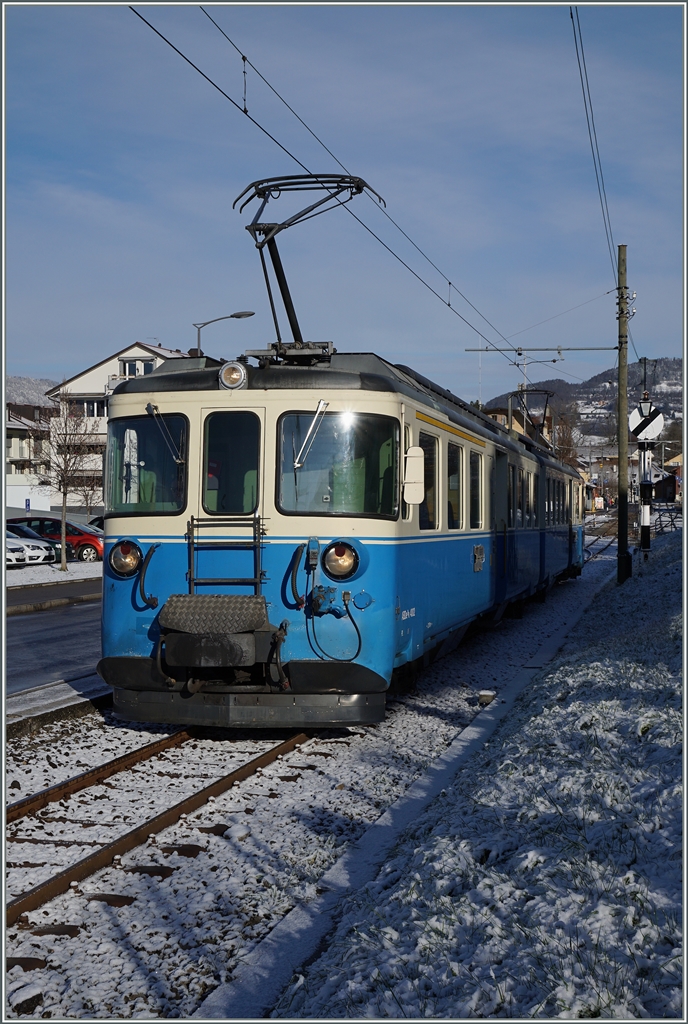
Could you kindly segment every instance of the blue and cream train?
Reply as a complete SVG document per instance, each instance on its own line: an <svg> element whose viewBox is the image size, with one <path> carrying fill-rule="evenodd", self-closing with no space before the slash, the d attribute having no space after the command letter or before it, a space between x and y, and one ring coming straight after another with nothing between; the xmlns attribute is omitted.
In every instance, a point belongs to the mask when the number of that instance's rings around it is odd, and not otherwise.
<svg viewBox="0 0 688 1024"><path fill-rule="evenodd" d="M311 726L375 722L384 718L386 694L395 671L425 663L456 646L472 620L548 588L557 579L580 574L582 563L582 480L542 443L509 430L405 366L394 365L373 354L337 353L331 344L280 344L225 364L202 355L168 361L147 376L120 383L110 400L107 457L101 677L113 687L116 712L132 720L229 726Z"/></svg>

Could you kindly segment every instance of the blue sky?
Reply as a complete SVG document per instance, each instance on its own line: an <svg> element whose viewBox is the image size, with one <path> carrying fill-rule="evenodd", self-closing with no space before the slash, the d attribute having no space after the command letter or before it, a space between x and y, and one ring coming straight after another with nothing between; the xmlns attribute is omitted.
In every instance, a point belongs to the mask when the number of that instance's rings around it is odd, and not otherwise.
<svg viewBox="0 0 688 1024"><path fill-rule="evenodd" d="M209 5L208 10L237 45L347 167L385 196L388 212L481 313L506 337L590 299L589 304L512 339L531 346L616 344L615 304L614 283L594 178L568 5ZM184 351L196 343L192 323L244 309L256 310L255 318L211 325L202 332L206 352L228 358L272 340L272 325L258 257L244 226L250 217L232 210L232 202L250 181L299 171L298 167L123 5L6 5L6 366L8 374L65 378L135 340L155 339ZM614 240L628 244L629 284L638 294L632 332L639 356L679 356L682 352L683 250L683 6L614 4L579 8ZM335 211L280 235L280 248L305 337L332 341L342 351L374 350L390 360L410 364L470 400L514 389L523 374L498 353L479 357L464 350L485 342L426 289L344 211ZM243 97L242 60L196 5L140 5L139 11L239 102ZM314 172L337 171L336 165L249 68L248 111ZM353 201L352 209L444 297L448 285L363 195ZM615 352L570 352L562 363L529 366L530 379L585 378L614 364ZM451 305L496 343L505 344L455 292ZM288 196L272 205L271 215L281 220L297 208Z"/></svg>

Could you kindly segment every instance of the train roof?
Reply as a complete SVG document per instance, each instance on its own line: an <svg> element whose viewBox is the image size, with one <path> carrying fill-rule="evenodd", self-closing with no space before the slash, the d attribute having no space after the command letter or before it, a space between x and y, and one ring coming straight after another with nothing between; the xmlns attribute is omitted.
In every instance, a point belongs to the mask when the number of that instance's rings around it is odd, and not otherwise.
<svg viewBox="0 0 688 1024"><path fill-rule="evenodd" d="M516 435L478 409L416 371L402 364L393 364L373 353L352 353L338 352L327 346L312 346L318 354L309 361L261 359L258 366L250 365L247 357L259 353L250 353L239 358L248 372L246 390L354 390L398 393L411 398L447 416L450 421L499 443L502 447L515 451L524 450L576 476L575 470L558 462L549 449L539 441L524 435ZM163 363L150 374L125 381L116 387L113 394L206 391L224 391L219 382L219 369L224 363L206 356L186 358L181 366L177 360Z"/></svg>

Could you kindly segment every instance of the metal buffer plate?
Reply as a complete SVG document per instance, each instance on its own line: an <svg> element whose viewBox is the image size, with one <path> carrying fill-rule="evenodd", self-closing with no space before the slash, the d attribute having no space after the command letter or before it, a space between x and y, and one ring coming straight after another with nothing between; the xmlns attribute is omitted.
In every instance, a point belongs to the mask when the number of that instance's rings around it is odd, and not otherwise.
<svg viewBox="0 0 688 1024"><path fill-rule="evenodd" d="M267 613L265 597L253 595L223 595L177 594L170 597L161 610L159 620L162 629L198 634L223 634L249 632L267 628Z"/></svg>

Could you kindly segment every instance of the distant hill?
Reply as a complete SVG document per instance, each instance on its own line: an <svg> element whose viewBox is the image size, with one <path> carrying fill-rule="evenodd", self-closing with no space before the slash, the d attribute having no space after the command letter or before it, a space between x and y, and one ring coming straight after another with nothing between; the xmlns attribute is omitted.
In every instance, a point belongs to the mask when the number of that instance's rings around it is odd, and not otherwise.
<svg viewBox="0 0 688 1024"><path fill-rule="evenodd" d="M20 405L49 406L53 404L46 396L45 392L60 383L54 380L39 378L7 376L5 384L5 401Z"/></svg>
<svg viewBox="0 0 688 1024"><path fill-rule="evenodd" d="M550 401L556 406L575 404L580 417L580 429L585 435L596 436L604 432L603 422L615 413L618 372L617 368L610 368L581 383L576 383L555 378L539 382L534 386L555 393ZM663 412L666 421L683 419L683 407L682 359L660 358L647 361L647 388L653 401ZM644 364L640 361L628 365L628 387L629 409L634 407L642 396ZM502 394L485 403L485 410L507 407L508 394ZM534 395L527 403L534 413L542 410L543 400Z"/></svg>

